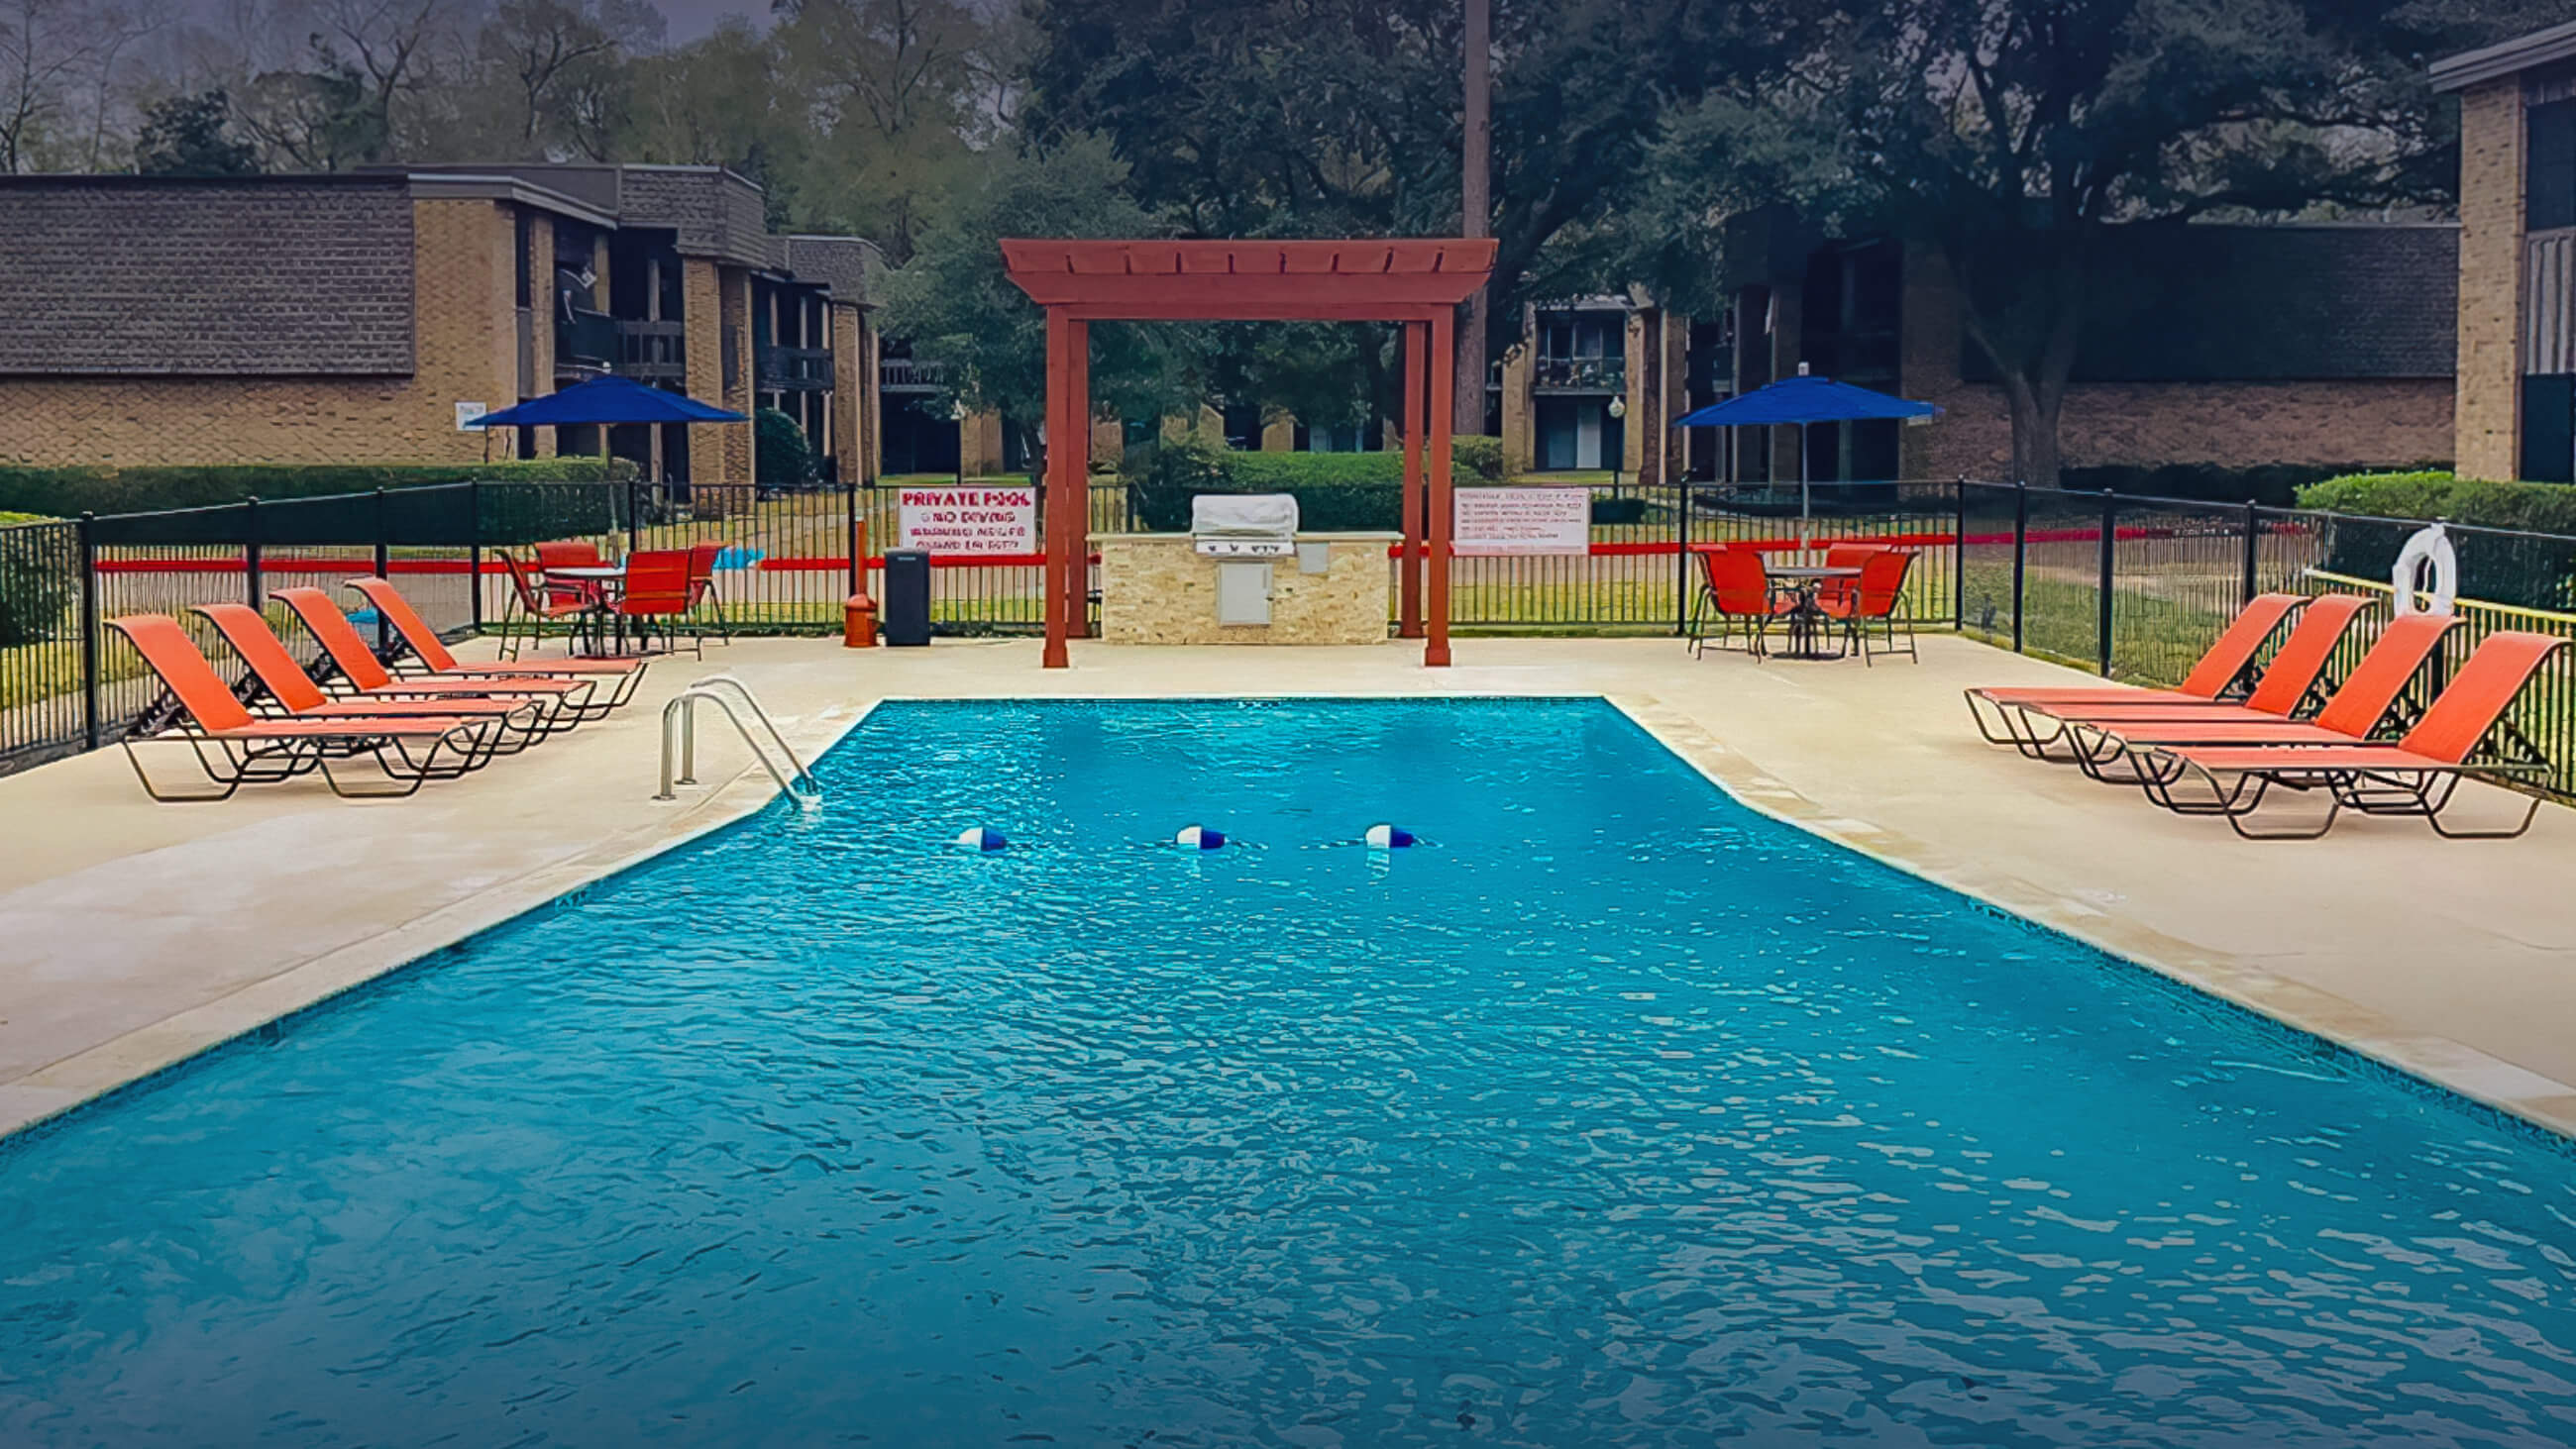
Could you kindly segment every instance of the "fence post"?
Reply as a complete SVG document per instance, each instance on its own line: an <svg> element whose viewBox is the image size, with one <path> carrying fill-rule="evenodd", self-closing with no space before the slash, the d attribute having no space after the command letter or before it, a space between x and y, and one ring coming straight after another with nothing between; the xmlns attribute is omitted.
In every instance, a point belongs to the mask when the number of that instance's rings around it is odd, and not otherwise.
<svg viewBox="0 0 2576 1449"><path fill-rule="evenodd" d="M387 489L380 487L375 490L374 544L372 562L375 576L381 579L390 579L390 541L389 498ZM389 624L380 611L377 615L377 650L380 655L388 651L390 644Z"/></svg>
<svg viewBox="0 0 2576 1449"><path fill-rule="evenodd" d="M2106 678L2110 677L2112 663L2113 614L2117 505L2117 494L2107 490L2103 493L2099 546L2097 616L2097 673Z"/></svg>
<svg viewBox="0 0 2576 1449"><path fill-rule="evenodd" d="M2245 532L2243 551L2240 607L2249 606L2255 597L2259 586L2259 555L2260 517L2258 503L2250 498L2245 505L2243 524Z"/></svg>
<svg viewBox="0 0 2576 1449"><path fill-rule="evenodd" d="M77 533L81 586L81 648L86 748L96 750L102 744L100 633L101 624L94 512L84 511L79 517Z"/></svg>
<svg viewBox="0 0 2576 1449"><path fill-rule="evenodd" d="M1677 638L1686 635L1691 594L1691 480L1686 477L1680 481L1676 535L1677 547L1677 581L1674 633Z"/></svg>
<svg viewBox="0 0 2576 1449"><path fill-rule="evenodd" d="M625 483L627 547L629 554L640 548L641 518L638 490L642 486L639 480L630 479Z"/></svg>
<svg viewBox="0 0 2576 1449"><path fill-rule="evenodd" d="M1968 517L1968 480L1962 473L1955 482L1955 528L1953 542L1953 617L1954 631L1963 633L1965 620L1965 583L1966 577L1965 554Z"/></svg>
<svg viewBox="0 0 2576 1449"><path fill-rule="evenodd" d="M484 610L481 535L481 479L468 479L468 510L469 618L474 631L479 635L484 625Z"/></svg>
<svg viewBox="0 0 2576 1449"><path fill-rule="evenodd" d="M864 563L861 530L860 494L858 484L853 481L845 485L849 561L847 595L855 596L863 592Z"/></svg>
<svg viewBox="0 0 2576 1449"><path fill-rule="evenodd" d="M2015 481L2014 541L2011 580L2012 613L2012 650L2017 653L2023 652L2025 639L2024 614L2028 535L2028 489L2025 481Z"/></svg>
<svg viewBox="0 0 2576 1449"><path fill-rule="evenodd" d="M254 494L244 499L244 553L247 603L254 610L262 607L264 594L262 577L263 553L260 538L259 498Z"/></svg>

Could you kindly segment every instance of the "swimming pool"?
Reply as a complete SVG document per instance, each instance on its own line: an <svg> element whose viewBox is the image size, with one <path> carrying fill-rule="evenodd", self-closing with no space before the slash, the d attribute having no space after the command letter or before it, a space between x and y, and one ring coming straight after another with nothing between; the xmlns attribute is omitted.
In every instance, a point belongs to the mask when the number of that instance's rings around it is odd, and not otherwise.
<svg viewBox="0 0 2576 1449"><path fill-rule="evenodd" d="M0 1442L15 1444L1399 1443L2542 1444L2576 1440L2576 1163L2553 1145L1747 811L1598 701L884 705L822 762L823 811L774 810L0 1150ZM1352 843L1381 819L1426 839L1390 857ZM1227 830L1237 845L1193 854L1166 843L1192 821ZM1001 828L1015 848L981 856L946 843L971 823Z"/></svg>

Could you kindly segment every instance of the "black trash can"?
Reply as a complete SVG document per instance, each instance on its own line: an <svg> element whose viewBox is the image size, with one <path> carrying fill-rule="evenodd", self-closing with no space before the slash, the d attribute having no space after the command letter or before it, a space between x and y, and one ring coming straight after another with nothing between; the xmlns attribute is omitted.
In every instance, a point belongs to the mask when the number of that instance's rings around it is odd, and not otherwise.
<svg viewBox="0 0 2576 1449"><path fill-rule="evenodd" d="M884 597L880 601L883 642L889 646L926 646L930 641L930 554L921 550L890 550L885 556L883 580Z"/></svg>

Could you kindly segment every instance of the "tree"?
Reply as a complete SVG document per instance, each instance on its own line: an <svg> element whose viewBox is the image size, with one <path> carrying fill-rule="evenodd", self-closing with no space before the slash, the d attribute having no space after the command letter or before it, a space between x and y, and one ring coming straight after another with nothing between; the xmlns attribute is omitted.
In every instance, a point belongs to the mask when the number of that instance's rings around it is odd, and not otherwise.
<svg viewBox="0 0 2576 1449"><path fill-rule="evenodd" d="M163 23L163 15L147 6L107 0L0 0L0 173L97 164L105 136L111 86L123 51Z"/></svg>
<svg viewBox="0 0 2576 1449"><path fill-rule="evenodd" d="M1962 289L1966 332L2001 376L2012 424L2015 477L2052 487L2059 475L2058 421L2106 228L2179 225L2199 218L2280 216L2323 205L2376 206L2435 197L2446 138L2442 112L2421 83L2424 58L2541 22L2487 11L2463 25L2456 8L2406 0L1842 0L1823 11L1825 38L1782 68L1758 96L1709 96L1668 124L1652 170L1675 183L1642 208L1666 231L1768 201L1790 203L1848 230L1877 230L1935 249Z"/></svg>
<svg viewBox="0 0 2576 1449"><path fill-rule="evenodd" d="M1135 194L1195 236L1446 235L1460 226L1462 10L1458 0L1049 0L1037 13L1026 122L1041 138L1066 130L1100 131L1134 167ZM1523 302L1538 297L1620 289L1630 278L1595 268L1609 259L1601 249L1572 244L1611 219L1613 203L1637 180L1669 110L1710 94L1743 95L1814 40L1814 7L1767 0L1495 0L1491 230L1499 249L1486 307L1488 348L1515 339Z"/></svg>
<svg viewBox="0 0 2576 1449"><path fill-rule="evenodd" d="M994 27L956 0L782 0L779 10L788 17L775 34L783 77L807 103L819 134L808 182L813 203L835 215L839 224L871 236L898 267L910 259L931 198L948 189L972 162L966 138L985 87Z"/></svg>
<svg viewBox="0 0 2576 1449"><path fill-rule="evenodd" d="M518 154L542 157L552 145L570 143L590 152L604 127L600 103L625 54L658 47L665 27L661 13L644 0L501 0L474 39L482 69L508 87L515 124L511 145Z"/></svg>
<svg viewBox="0 0 2576 1449"><path fill-rule="evenodd" d="M1128 169L1101 138L1076 135L1053 146L1004 156L925 227L913 263L887 277L883 327L890 334L910 339L915 356L944 365L950 399L975 410L994 410L1024 438L1033 435L1046 407L1045 314L1008 280L997 242L1004 236L1120 238L1155 235L1165 230L1127 194ZM1185 330L1169 323L1152 327L1102 323L1091 327L1092 387L1095 404L1106 404L1122 416L1155 416L1196 405Z"/></svg>
<svg viewBox="0 0 2576 1449"><path fill-rule="evenodd" d="M175 176L227 176L256 174L259 170L256 147L229 134L231 109L226 91L217 88L192 95L174 97L147 108L135 150L135 168L140 174Z"/></svg>

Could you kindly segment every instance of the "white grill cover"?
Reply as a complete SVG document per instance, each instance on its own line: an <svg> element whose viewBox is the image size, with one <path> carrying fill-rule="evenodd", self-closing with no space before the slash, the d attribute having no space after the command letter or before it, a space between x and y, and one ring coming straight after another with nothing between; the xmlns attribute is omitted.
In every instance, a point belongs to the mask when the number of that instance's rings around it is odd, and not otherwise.
<svg viewBox="0 0 2576 1449"><path fill-rule="evenodd" d="M1297 502L1292 494L1260 495L1195 495L1192 500L1192 533L1205 537L1288 538L1296 534L1299 518Z"/></svg>

